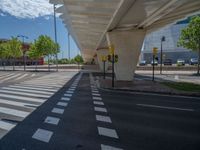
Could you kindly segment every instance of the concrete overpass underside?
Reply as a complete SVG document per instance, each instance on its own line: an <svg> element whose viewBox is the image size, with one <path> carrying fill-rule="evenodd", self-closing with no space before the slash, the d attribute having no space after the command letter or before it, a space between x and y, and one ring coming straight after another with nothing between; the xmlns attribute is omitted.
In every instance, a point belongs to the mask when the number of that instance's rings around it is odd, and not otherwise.
<svg viewBox="0 0 200 150"><path fill-rule="evenodd" d="M200 0L50 0L50 3L55 4L61 4L61 6L56 9L57 13L61 13L60 17L79 47L83 56L84 60L90 62L96 54L99 61L100 55L108 53L107 47L112 44L115 46L115 54L119 55L119 60L115 67L116 80L133 80L134 73L145 35L157 29L169 24L173 23L190 15L198 14L200 11Z"/></svg>

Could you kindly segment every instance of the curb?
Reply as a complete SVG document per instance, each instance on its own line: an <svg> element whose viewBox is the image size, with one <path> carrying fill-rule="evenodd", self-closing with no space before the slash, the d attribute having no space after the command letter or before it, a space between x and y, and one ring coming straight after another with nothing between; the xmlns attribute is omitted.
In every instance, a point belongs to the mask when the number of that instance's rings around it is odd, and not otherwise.
<svg viewBox="0 0 200 150"><path fill-rule="evenodd" d="M164 95L173 96L183 96L192 97L199 98L200 100L200 94L196 93L182 93L166 92L158 92L146 91L136 90L124 89L112 88L108 88L98 87L99 89L108 91L117 92L127 93L130 92L141 93L156 94Z"/></svg>

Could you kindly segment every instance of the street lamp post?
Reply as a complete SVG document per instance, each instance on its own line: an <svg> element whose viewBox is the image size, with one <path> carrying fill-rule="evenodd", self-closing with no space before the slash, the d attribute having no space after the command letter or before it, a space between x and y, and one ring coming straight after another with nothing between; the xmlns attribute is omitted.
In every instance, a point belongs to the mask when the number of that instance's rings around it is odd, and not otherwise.
<svg viewBox="0 0 200 150"><path fill-rule="evenodd" d="M56 45L57 43L57 31L56 18L56 14L55 10L56 8L56 4L53 5L54 11L54 26L55 40ZM56 71L58 71L58 55L56 52ZM58 50L57 46L56 49L57 50Z"/></svg>
<svg viewBox="0 0 200 150"><path fill-rule="evenodd" d="M23 49L23 58L24 68L24 72L26 69L26 57L25 59L26 50ZM23 35L19 35L16 37L21 37L22 39L22 43L24 47L24 40L27 39L28 39L28 37Z"/></svg>
<svg viewBox="0 0 200 150"><path fill-rule="evenodd" d="M70 34L68 32L68 58L70 62Z"/></svg>
<svg viewBox="0 0 200 150"><path fill-rule="evenodd" d="M163 53L162 42L166 41L165 40L165 36L162 36L161 41L161 46L160 59L160 74L162 74L162 70L163 58Z"/></svg>

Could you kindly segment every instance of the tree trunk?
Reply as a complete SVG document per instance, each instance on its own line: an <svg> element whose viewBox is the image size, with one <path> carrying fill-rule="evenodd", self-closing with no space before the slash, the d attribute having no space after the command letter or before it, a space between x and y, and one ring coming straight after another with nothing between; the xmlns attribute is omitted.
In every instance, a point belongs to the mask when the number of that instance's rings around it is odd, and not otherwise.
<svg viewBox="0 0 200 150"><path fill-rule="evenodd" d="M36 64L35 71L37 71L37 69L38 61L36 59Z"/></svg>
<svg viewBox="0 0 200 150"><path fill-rule="evenodd" d="M200 47L199 47L198 60L197 73L198 77L200 74Z"/></svg>

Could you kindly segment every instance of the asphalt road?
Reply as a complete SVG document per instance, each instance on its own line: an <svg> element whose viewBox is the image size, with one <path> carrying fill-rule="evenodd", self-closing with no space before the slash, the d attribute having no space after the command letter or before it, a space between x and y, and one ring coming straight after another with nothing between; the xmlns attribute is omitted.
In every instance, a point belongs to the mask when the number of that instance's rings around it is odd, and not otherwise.
<svg viewBox="0 0 200 150"><path fill-rule="evenodd" d="M3 150L85 150L155 150L200 150L200 98L194 98L157 95L141 93L123 93L107 91L97 89L93 83L93 78L91 74L87 73L83 73L75 76L65 84L58 91L33 112L22 121L18 123L15 127L0 140L0 149Z"/></svg>

